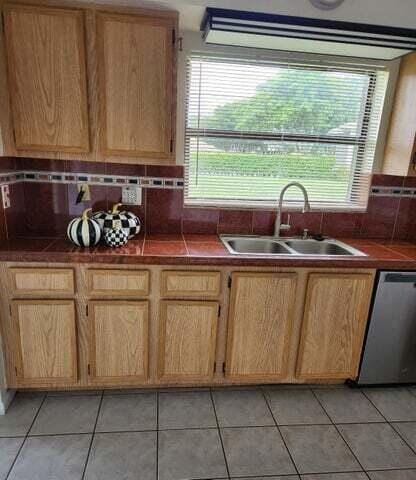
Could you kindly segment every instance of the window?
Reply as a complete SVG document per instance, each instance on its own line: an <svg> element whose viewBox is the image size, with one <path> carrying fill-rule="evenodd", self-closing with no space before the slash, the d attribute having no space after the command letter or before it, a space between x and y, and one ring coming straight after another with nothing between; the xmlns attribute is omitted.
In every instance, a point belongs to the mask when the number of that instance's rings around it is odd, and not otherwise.
<svg viewBox="0 0 416 480"><path fill-rule="evenodd" d="M190 205L208 205L268 207L275 206L282 187L292 181L299 181L307 188L313 208L364 210L367 204L369 187L388 76L388 72L380 67L357 65L346 66L322 61L315 64L283 63L211 54L191 54L187 61L187 107L185 141L185 204ZM289 189L286 196L288 204L296 205L302 200L297 189Z"/></svg>

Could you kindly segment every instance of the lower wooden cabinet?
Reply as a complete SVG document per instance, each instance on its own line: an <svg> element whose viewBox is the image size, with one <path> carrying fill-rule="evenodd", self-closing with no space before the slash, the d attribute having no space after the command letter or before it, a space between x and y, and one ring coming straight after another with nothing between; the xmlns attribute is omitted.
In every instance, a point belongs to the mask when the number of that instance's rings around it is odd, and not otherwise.
<svg viewBox="0 0 416 480"><path fill-rule="evenodd" d="M148 301L90 301L88 310L89 332L89 374L91 383L132 384L141 383L147 379L148 365Z"/></svg>
<svg viewBox="0 0 416 480"><path fill-rule="evenodd" d="M339 379L353 378L357 375L361 351L369 309L373 280L373 276L368 274L316 273L311 273L309 277L297 366L297 377L301 379Z"/></svg>
<svg viewBox="0 0 416 480"><path fill-rule="evenodd" d="M295 301L297 277L296 273L250 273L243 272L232 274L232 281L228 327L227 352L225 373L228 378L246 380L279 379L286 375L289 344L292 327L293 308Z"/></svg>
<svg viewBox="0 0 416 480"><path fill-rule="evenodd" d="M68 384L75 383L77 379L77 349L75 311L74 300L17 300L12 302L11 326L13 331L14 343L14 352L17 383L21 385L38 385L51 383L58 384L63 383Z"/></svg>
<svg viewBox="0 0 416 480"><path fill-rule="evenodd" d="M160 307L159 334L158 377L163 381L172 382L208 380L213 377L214 371L219 303L211 301L162 301Z"/></svg>
<svg viewBox="0 0 416 480"><path fill-rule="evenodd" d="M371 297L375 271L296 268L290 271L230 271L230 267L220 267L210 270L173 270L151 266L147 269L95 268L76 265L65 268L51 265L46 268L11 265L5 269L8 281L0 285L2 305L0 323L8 387L13 388L74 388L123 387L169 385L202 385L326 381L354 379L357 374ZM37 288L45 291L44 299L29 299L28 284L33 298ZM231 275L231 290L220 289L221 281ZM36 283L36 278L41 278L41 288Z"/></svg>

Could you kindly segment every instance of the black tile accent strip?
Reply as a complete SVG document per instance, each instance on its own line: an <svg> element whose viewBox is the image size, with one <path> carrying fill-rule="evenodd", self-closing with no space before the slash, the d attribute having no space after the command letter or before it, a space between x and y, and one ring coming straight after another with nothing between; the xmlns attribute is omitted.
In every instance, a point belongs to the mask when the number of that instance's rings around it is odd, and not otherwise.
<svg viewBox="0 0 416 480"><path fill-rule="evenodd" d="M416 197L416 188L402 187L377 186L376 186L371 186L370 196L399 197L405 197L409 198Z"/></svg>

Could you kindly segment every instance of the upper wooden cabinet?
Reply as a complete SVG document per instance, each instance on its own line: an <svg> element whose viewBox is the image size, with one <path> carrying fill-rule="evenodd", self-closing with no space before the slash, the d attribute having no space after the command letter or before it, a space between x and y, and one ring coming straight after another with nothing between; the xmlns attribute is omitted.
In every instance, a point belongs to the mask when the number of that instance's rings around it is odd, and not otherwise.
<svg viewBox="0 0 416 480"><path fill-rule="evenodd" d="M73 300L20 300L12 302L12 314L11 323L14 340L15 369L18 384L24 386L32 385L33 386L51 383L56 384L64 383L68 384L75 383L77 378L77 354L75 316L75 308Z"/></svg>
<svg viewBox="0 0 416 480"><path fill-rule="evenodd" d="M173 154L174 82L174 60L175 22L170 18L158 18L136 15L122 15L99 13L97 17L99 58L99 83L101 107L101 144L103 152L108 155L120 155L170 160Z"/></svg>
<svg viewBox="0 0 416 480"><path fill-rule="evenodd" d="M312 273L309 277L297 367L297 377L304 379L336 379L355 378L357 374L365 329L371 297L373 281L373 274Z"/></svg>
<svg viewBox="0 0 416 480"><path fill-rule="evenodd" d="M74 152L87 152L89 148L89 141L83 15L82 11L6 4L4 8L5 22L5 33L7 50L9 87L13 118L16 148L25 150Z"/></svg>
<svg viewBox="0 0 416 480"><path fill-rule="evenodd" d="M383 173L393 175L416 175L416 146L415 142L416 136L416 52L403 57L402 61L396 91L393 109L385 148L385 152L383 168Z"/></svg>
<svg viewBox="0 0 416 480"><path fill-rule="evenodd" d="M226 365L225 371L227 377L243 380L281 379L286 374L289 344L292 329L293 313L296 291L296 274L288 273L233 273L232 282L228 331Z"/></svg>

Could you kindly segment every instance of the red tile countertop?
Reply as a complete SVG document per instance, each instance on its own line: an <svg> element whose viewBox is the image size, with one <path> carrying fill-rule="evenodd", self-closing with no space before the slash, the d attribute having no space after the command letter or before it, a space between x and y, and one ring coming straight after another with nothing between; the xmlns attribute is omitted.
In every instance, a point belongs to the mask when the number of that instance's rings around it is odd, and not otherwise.
<svg viewBox="0 0 416 480"><path fill-rule="evenodd" d="M119 264L217 265L248 266L316 267L365 268L416 270L416 244L402 241L390 242L386 240L358 239L340 239L346 243L366 253L367 257L314 257L234 255L228 252L216 235L147 235L132 240L124 247L114 249L101 245L91 249L78 248L65 239L41 238L19 238L0 244L0 261L23 262L76 262Z"/></svg>

